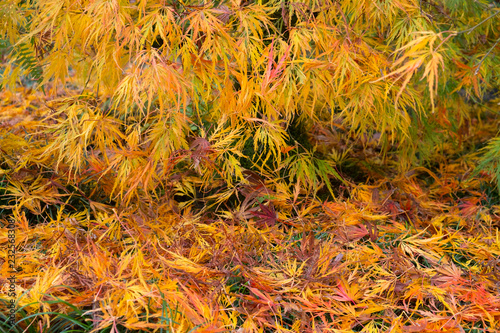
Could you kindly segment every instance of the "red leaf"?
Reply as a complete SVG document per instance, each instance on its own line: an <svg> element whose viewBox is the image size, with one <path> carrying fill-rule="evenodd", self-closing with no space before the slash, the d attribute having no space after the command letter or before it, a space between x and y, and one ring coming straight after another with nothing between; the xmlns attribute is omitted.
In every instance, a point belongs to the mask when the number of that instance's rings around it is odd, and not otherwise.
<svg viewBox="0 0 500 333"><path fill-rule="evenodd" d="M258 212L250 211L250 215L251 214L257 217L260 217L265 224L268 225L274 225L277 221L277 215L275 210L272 204L270 202L267 206L260 203L259 204L260 208L262 212Z"/></svg>

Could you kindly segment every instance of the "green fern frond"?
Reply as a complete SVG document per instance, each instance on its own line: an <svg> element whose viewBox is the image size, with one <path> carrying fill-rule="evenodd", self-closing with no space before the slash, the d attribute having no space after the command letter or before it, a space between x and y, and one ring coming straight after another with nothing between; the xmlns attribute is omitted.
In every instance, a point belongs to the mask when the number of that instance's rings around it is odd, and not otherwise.
<svg viewBox="0 0 500 333"><path fill-rule="evenodd" d="M497 189L500 194L500 137L496 137L489 142L482 150L484 153L480 162L474 171L472 175L477 175L480 171L491 173L493 181L496 181L497 185Z"/></svg>
<svg viewBox="0 0 500 333"><path fill-rule="evenodd" d="M288 172L291 182L298 182L304 186L309 190L312 190L315 196L322 183L326 185L331 195L335 197L330 180L330 176L347 184L345 181L335 169L333 164L330 161L321 159L315 157L309 152L289 156L283 163L288 166Z"/></svg>
<svg viewBox="0 0 500 333"><path fill-rule="evenodd" d="M13 86L18 79L36 82L38 84L42 81L43 71L37 59L35 51L31 43L23 43L12 45L6 40L2 40L0 43L0 52L8 52L11 59L10 63L6 67L1 75L0 82L0 87L9 86Z"/></svg>
<svg viewBox="0 0 500 333"><path fill-rule="evenodd" d="M18 64L24 69L31 78L37 81L40 81L42 76L42 69L39 65L36 58L36 54L32 46L27 43L19 45L16 51L16 56Z"/></svg>

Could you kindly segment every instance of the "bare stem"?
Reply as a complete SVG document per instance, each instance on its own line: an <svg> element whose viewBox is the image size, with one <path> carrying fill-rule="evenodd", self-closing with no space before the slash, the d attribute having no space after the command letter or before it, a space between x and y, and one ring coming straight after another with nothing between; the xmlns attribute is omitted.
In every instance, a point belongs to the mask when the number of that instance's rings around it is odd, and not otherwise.
<svg viewBox="0 0 500 333"><path fill-rule="evenodd" d="M469 34L475 29L482 24L487 21L494 17L500 13L500 11L496 11L496 12L492 14L488 17L483 20L474 26L468 29L461 31L457 32L456 34L468 33Z"/></svg>
<svg viewBox="0 0 500 333"><path fill-rule="evenodd" d="M477 75L481 66L484 61L490 54L493 50L498 44L500 41L500 37L499 40L498 38L492 47L491 47L482 59L478 64L476 69L474 73L474 75Z"/></svg>

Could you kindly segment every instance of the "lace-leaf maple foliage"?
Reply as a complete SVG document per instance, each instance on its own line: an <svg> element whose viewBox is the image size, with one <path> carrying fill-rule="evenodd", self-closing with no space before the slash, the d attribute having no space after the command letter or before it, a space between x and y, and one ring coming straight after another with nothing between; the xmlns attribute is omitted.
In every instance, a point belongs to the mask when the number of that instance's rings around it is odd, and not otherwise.
<svg viewBox="0 0 500 333"><path fill-rule="evenodd" d="M0 2L0 247L8 260L0 261L0 306L16 306L14 318L0 310L0 331L18 332L153 332L451 332L500 331L499 260L500 197L489 183L495 176L500 187L500 143L498 129L499 3L487 0L5 0Z"/></svg>
<svg viewBox="0 0 500 333"><path fill-rule="evenodd" d="M280 182L298 184L313 194L333 177L339 179L334 162L290 136L289 126L293 121L305 124L307 128L341 123L344 129L356 138L378 137L383 154L397 150L401 171L419 162L415 150L429 155L441 135L454 135L472 107L462 101L464 95L481 99L484 92L498 86L499 7L495 1L446 0L442 1L396 0L384 1L315 0L294 2L279 0L205 2L201 1L45 0L3 1L0 10L3 20L0 29L9 61L2 74L2 86L13 88L20 79L29 75L38 81L37 87L54 93L58 84L68 87L72 83L81 88L66 91L66 97L54 100L51 106L55 123L43 129L52 137L37 158L38 162L65 172L76 181L90 181L107 195L128 202L132 198L154 196L169 189L168 181L173 175L195 170L176 188L184 192L209 191L222 181L230 192L235 183L246 181L245 170L250 169Z"/></svg>

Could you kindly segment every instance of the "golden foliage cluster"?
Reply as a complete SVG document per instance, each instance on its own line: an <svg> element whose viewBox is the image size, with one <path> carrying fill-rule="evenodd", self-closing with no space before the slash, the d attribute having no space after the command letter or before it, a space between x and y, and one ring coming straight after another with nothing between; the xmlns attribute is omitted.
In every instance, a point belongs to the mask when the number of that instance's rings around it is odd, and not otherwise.
<svg viewBox="0 0 500 333"><path fill-rule="evenodd" d="M188 206L183 208L167 196L149 201L144 198L119 207L98 199L98 194L85 192L81 178L66 178L33 159L48 134L23 131L43 119L44 96L20 88L15 94L5 91L2 96L2 198L3 222L16 221L18 249L18 305L31 314L71 311L69 304L85 310L88 330L95 332L189 332L382 332L462 332L478 330L493 331L500 329L498 282L500 278L500 201L488 183L492 177L485 172L470 178L479 155L474 151L458 158L442 160L433 170L419 166L397 177L396 159L387 163L385 172L365 171L371 178L369 184L347 184L335 200L322 201L299 193L278 192L274 179L248 173L246 183L235 184L240 199L232 207L225 197L214 196L220 207L211 213ZM484 142L497 131L493 121L471 124L462 138L468 142ZM56 327L51 331L51 316L41 314L33 318L18 317L20 330L33 326L36 332L58 332ZM11 268L6 260L2 263L1 276L9 276ZM0 243L7 244L9 231L4 227L0 234ZM8 300L5 288L0 297ZM113 182L109 181L108 190L112 191ZM189 183L190 178L178 182Z"/></svg>
<svg viewBox="0 0 500 333"><path fill-rule="evenodd" d="M77 330L98 332L152 331L157 332L467 332L499 330L500 310L500 198L490 182L496 179L500 187L500 142L498 138L498 101L487 96L498 86L499 4L486 0L379 0L373 1L327 0L184 1L148 0L7 0L0 2L0 84L0 245L8 244L7 223L15 223L18 267L12 267L2 246L0 300L8 300L6 278L13 269L17 270L16 300L27 316L18 315L18 331L61 332L61 325L54 316L84 309L83 321L68 320ZM476 151L485 145L484 157Z"/></svg>

